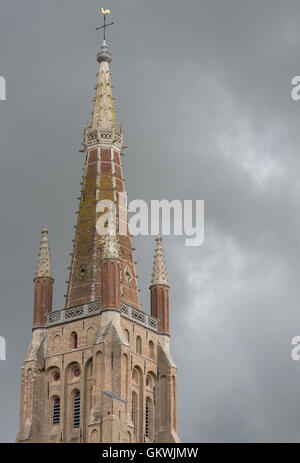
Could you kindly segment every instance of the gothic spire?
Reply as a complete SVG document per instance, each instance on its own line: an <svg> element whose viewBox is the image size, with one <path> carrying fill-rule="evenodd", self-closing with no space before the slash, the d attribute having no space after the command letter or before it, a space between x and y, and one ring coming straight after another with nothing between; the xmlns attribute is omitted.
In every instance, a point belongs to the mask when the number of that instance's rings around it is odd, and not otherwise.
<svg viewBox="0 0 300 463"><path fill-rule="evenodd" d="M162 238L159 234L156 239L157 243L157 246L155 252L153 270L152 277L152 281L151 285L168 285L166 267L163 250L162 245Z"/></svg>
<svg viewBox="0 0 300 463"><path fill-rule="evenodd" d="M120 233L119 220L125 220L118 216L118 211L124 208L127 215L127 210L123 203L125 189L121 159L123 144L123 129L116 125L114 104L110 79L109 66L111 56L104 38L97 59L100 65L92 121L92 125L87 127L84 132L84 147L82 151L86 153L78 207L71 264L66 297L66 307L72 307L101 299L102 290L101 263L104 257L111 256L120 263L120 279L122 284L120 290L120 298L126 304L139 310L140 306L134 259L130 233L128 227L126 234ZM102 213L98 207L103 200L102 206L107 201L115 203L116 219L116 237L109 237L102 241L103 234L99 233L97 225ZM100 29L110 26L106 23ZM105 9L103 14L109 14Z"/></svg>
<svg viewBox="0 0 300 463"><path fill-rule="evenodd" d="M35 278L39 278L44 277L53 278L52 275L50 257L49 245L48 236L48 230L46 226L44 226L42 230L42 237L41 241L39 254L38 259L35 275Z"/></svg>
<svg viewBox="0 0 300 463"><path fill-rule="evenodd" d="M98 82L96 88L96 94L92 119L92 129L100 128L102 130L113 130L116 126L116 119L114 105L114 101L112 93L112 88L110 76L109 65L111 61L111 55L109 51L105 39L103 42L100 51L97 55L97 60L100 64L100 67L98 75Z"/></svg>

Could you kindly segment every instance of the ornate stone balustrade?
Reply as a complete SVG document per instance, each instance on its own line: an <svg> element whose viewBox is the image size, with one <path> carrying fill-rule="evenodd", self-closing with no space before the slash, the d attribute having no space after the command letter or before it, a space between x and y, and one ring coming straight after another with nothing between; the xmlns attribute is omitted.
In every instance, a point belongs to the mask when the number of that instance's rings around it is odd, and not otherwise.
<svg viewBox="0 0 300 463"><path fill-rule="evenodd" d="M157 331L157 319L145 313L140 310L135 309L127 305L123 304L121 304L121 315L146 327L153 330Z"/></svg>
<svg viewBox="0 0 300 463"><path fill-rule="evenodd" d="M47 318L47 322L48 326L59 324L74 320L83 318L97 314L101 312L101 306L100 301L96 301L90 303L74 307L48 313Z"/></svg>
<svg viewBox="0 0 300 463"><path fill-rule="evenodd" d="M95 315L101 313L101 305L100 301L93 302L78 306L48 313L47 318L47 325L50 326L56 325L84 318ZM157 319L141 311L124 304L121 304L121 315L126 318L142 325L149 329L157 331Z"/></svg>

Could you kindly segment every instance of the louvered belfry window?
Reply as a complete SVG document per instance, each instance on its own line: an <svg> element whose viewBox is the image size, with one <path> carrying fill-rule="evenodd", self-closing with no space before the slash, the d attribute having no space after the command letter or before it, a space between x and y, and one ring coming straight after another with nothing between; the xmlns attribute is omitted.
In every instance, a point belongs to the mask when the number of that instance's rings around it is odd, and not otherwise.
<svg viewBox="0 0 300 463"><path fill-rule="evenodd" d="M145 434L148 439L150 436L150 399L148 398L146 399L145 416Z"/></svg>
<svg viewBox="0 0 300 463"><path fill-rule="evenodd" d="M80 392L78 391L77 390L74 394L74 398L73 415L73 427L75 428L79 428L80 426Z"/></svg>
<svg viewBox="0 0 300 463"><path fill-rule="evenodd" d="M137 396L135 392L133 392L132 395L132 401L131 416L134 427L136 427L137 421Z"/></svg>
<svg viewBox="0 0 300 463"><path fill-rule="evenodd" d="M59 397L55 397L53 401L53 421L52 419L53 425L56 425L60 423L60 399Z"/></svg>

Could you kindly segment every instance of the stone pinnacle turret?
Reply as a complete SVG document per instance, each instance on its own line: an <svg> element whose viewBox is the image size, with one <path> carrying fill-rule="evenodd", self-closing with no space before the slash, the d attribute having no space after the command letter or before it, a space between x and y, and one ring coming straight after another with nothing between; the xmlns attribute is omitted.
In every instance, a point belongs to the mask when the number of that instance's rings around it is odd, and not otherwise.
<svg viewBox="0 0 300 463"><path fill-rule="evenodd" d="M158 330L160 333L169 334L169 287L167 279L166 266L163 252L162 243L162 239L160 235L156 238L157 244L155 252L153 271L152 278L152 282L150 287L151 303L151 315L158 319Z"/></svg>
<svg viewBox="0 0 300 463"><path fill-rule="evenodd" d="M157 246L155 252L153 269L152 278L152 285L168 285L166 267L163 250L162 245L162 238L159 234L156 240L157 242Z"/></svg>
<svg viewBox="0 0 300 463"><path fill-rule="evenodd" d="M41 241L39 254L38 259L35 275L35 278L39 278L44 277L52 278L50 255L48 236L48 230L46 226L44 226L42 230L42 237Z"/></svg>
<svg viewBox="0 0 300 463"><path fill-rule="evenodd" d="M34 303L33 326L35 329L44 326L47 322L47 314L52 311L53 283L54 281L52 276L49 247L48 234L48 229L44 226L42 230L42 237L34 281Z"/></svg>

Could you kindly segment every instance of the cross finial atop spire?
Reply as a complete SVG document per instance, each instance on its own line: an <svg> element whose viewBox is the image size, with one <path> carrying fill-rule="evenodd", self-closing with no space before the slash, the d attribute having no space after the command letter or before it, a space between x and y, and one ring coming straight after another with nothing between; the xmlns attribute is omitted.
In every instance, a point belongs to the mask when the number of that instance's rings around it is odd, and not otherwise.
<svg viewBox="0 0 300 463"><path fill-rule="evenodd" d="M44 277L52 278L51 264L50 260L50 256L48 236L48 230L46 226L44 226L42 230L42 237L37 265L36 269L35 278L39 278Z"/></svg>
<svg viewBox="0 0 300 463"><path fill-rule="evenodd" d="M112 22L108 24L106 22L106 16L107 14L111 14L110 10L102 8L101 12L104 16L103 18L104 22L103 26L101 26L94 29L97 30L103 29L103 40L100 51L97 55L97 61L100 63L104 61L110 63L111 61L111 55L108 49L106 42L106 28L114 24L113 22Z"/></svg>
<svg viewBox="0 0 300 463"><path fill-rule="evenodd" d="M168 285L166 267L163 250L162 245L162 238L159 234L156 239L157 243L157 246L155 251L154 262L152 278L152 286L155 285Z"/></svg>
<svg viewBox="0 0 300 463"><path fill-rule="evenodd" d="M106 45L105 40L106 42L106 28L114 24L113 22L106 24L106 17L107 13L109 15L111 14L110 10L102 8L101 11L101 12L104 16L103 18L104 22L103 26L101 26L94 29L97 30L103 29L103 45Z"/></svg>

